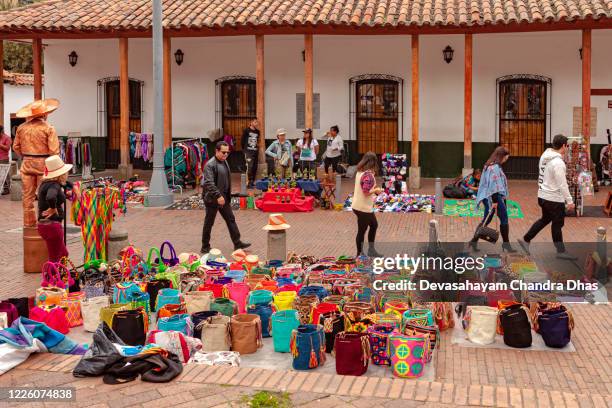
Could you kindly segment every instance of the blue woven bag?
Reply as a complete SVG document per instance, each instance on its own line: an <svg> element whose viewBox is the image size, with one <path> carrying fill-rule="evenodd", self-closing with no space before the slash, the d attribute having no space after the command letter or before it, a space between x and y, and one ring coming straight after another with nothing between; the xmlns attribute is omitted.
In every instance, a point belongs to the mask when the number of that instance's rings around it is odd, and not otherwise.
<svg viewBox="0 0 612 408"><path fill-rule="evenodd" d="M225 278L230 278L235 282L243 282L246 272L243 270L230 270L225 273Z"/></svg>
<svg viewBox="0 0 612 408"><path fill-rule="evenodd" d="M292 367L296 370L309 370L323 365L325 361L325 341L323 327L319 325L309 324L300 326L292 332L290 347L293 357Z"/></svg>
<svg viewBox="0 0 612 408"><path fill-rule="evenodd" d="M139 285L133 282L121 282L116 284L113 288L113 295L112 297L113 303L117 303L121 304L130 302L130 298L134 292L141 292Z"/></svg>
<svg viewBox="0 0 612 408"><path fill-rule="evenodd" d="M164 305L169 304L182 304L181 294L179 290L170 288L164 288L159 291L157 296L156 303L156 311L159 311Z"/></svg>
<svg viewBox="0 0 612 408"><path fill-rule="evenodd" d="M247 300L247 306L256 305L266 305L273 302L273 292L268 290L254 290L249 293Z"/></svg>
<svg viewBox="0 0 612 408"><path fill-rule="evenodd" d="M248 314L254 314L259 315L261 320L262 330L262 337L266 338L267 337L271 337L270 330L270 320L273 313L273 309L271 304L262 305L262 304L248 306L247 311Z"/></svg>
<svg viewBox="0 0 612 408"><path fill-rule="evenodd" d="M295 310L282 310L274 313L271 317L271 323L274 348L274 352L290 352L290 345L291 335L294 329L297 329L300 324L298 312Z"/></svg>
<svg viewBox="0 0 612 408"><path fill-rule="evenodd" d="M311 285L313 286L305 286L301 288L299 292L299 296L312 295L316 295L319 299L319 301L321 301L326 297L330 294L329 293L324 287L315 285Z"/></svg>
<svg viewBox="0 0 612 408"><path fill-rule="evenodd" d="M184 335L191 336L193 332L192 325L188 314L178 314L170 317L162 318L157 321L158 330L167 331L177 331L183 333Z"/></svg>

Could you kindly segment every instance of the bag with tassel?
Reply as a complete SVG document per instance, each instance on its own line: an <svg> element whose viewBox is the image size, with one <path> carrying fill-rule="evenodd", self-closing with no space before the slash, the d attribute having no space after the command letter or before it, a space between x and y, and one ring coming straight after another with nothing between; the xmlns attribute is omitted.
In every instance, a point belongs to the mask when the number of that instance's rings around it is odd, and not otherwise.
<svg viewBox="0 0 612 408"><path fill-rule="evenodd" d="M325 352L325 338L322 326L311 324L300 325L297 329L293 330L290 343L290 347L293 358L292 367L296 370L307 370L316 368L320 366L324 365L326 359Z"/></svg>

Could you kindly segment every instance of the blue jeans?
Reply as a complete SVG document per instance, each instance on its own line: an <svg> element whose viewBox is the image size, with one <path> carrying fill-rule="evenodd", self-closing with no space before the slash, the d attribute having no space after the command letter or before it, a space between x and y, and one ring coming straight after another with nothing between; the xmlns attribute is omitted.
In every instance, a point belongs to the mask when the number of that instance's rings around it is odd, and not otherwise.
<svg viewBox="0 0 612 408"><path fill-rule="evenodd" d="M500 225L509 225L508 216L506 202L505 198L498 193L495 193L491 198L494 203L497 203L497 215L500 221ZM487 218L489 214L489 204L488 200L483 200L484 208L484 212L483 223L486 222ZM488 225L492 221L493 217L491 217L491 220L485 224Z"/></svg>

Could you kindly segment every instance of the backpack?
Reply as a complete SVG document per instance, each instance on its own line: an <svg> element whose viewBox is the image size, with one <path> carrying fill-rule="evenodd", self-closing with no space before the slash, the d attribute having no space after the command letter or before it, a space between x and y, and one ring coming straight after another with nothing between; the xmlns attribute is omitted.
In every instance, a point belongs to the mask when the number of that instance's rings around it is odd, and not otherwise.
<svg viewBox="0 0 612 408"><path fill-rule="evenodd" d="M450 184L443 188L443 194L445 198L458 199L462 199L467 197L467 196L466 192L455 184Z"/></svg>

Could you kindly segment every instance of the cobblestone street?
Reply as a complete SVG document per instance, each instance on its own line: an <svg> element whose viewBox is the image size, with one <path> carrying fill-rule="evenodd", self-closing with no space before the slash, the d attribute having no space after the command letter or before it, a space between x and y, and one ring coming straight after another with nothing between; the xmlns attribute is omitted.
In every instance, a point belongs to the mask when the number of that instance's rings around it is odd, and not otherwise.
<svg viewBox="0 0 612 408"><path fill-rule="evenodd" d="M612 407L612 307L608 305L572 305L576 326L571 338L577 352L524 351L508 349L481 349L461 347L451 343L449 332L444 332L436 362L436 377L434 382L358 377L341 377L315 373L277 372L254 368L226 369L187 365L179 380L163 386L138 382L125 385L102 385L102 379L74 379L68 371L76 361L73 357L38 355L0 378L0 386L25 385L48 386L64 384L77 387L77 405L82 406L238 406L244 403L244 395L261 389L287 391L294 405L323 407L348 406L362 407L371 406L489 406ZM171 241L179 252L199 251L203 214L202 210L186 211L140 208L129 208L126 216L115 223L128 230L130 241L139 247L159 246L165 239ZM287 249L317 256L353 254L356 225L353 213L318 210L312 213L284 214L291 227L288 231ZM10 231L21 227L21 202L10 202L7 196L1 196L0 207L2 217L0 241L0 266L3 278L0 297L31 296L40 282L39 275L22 273L22 233ZM379 227L378 240L382 242L427 241L428 221L439 220L440 240L445 241L462 241L470 238L479 220L475 218L455 218L422 213L396 214L378 214ZM525 218L510 220L511 240L516 242L539 215L536 199L536 183L529 181L511 181L511 199L521 203ZM244 240L253 243L252 252L266 257L266 234L261 228L267 223L267 214L251 210L235 212ZM566 218L564 233L567 242L595 241L597 226L612 229L610 218ZM226 228L219 216L213 232L212 244L228 256L232 249ZM81 260L82 248L78 236L69 237L71 257L77 262ZM604 189L594 197L588 197L587 205L601 204L608 190ZM550 242L550 227L537 236L537 241ZM433 181L428 180L420 192L433 194ZM344 181L343 190L346 194L352 187L352 182Z"/></svg>

